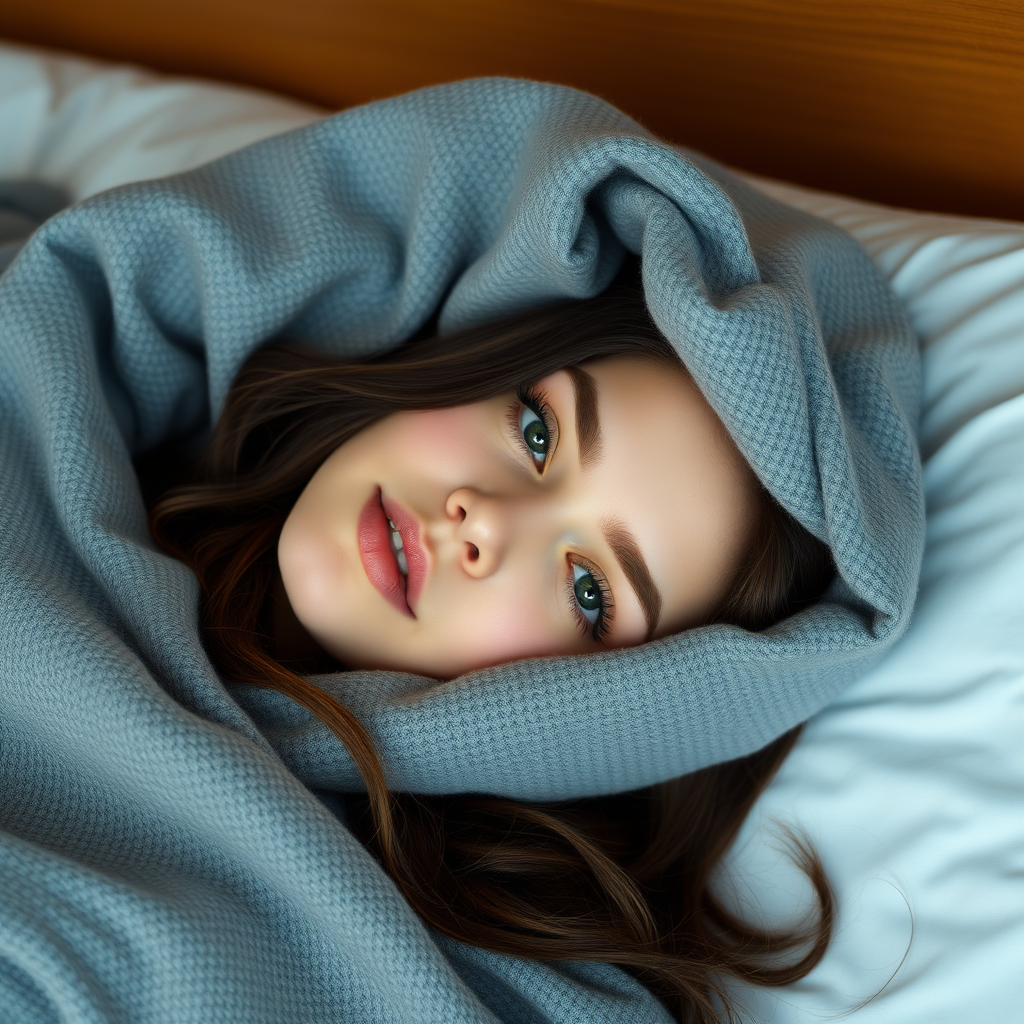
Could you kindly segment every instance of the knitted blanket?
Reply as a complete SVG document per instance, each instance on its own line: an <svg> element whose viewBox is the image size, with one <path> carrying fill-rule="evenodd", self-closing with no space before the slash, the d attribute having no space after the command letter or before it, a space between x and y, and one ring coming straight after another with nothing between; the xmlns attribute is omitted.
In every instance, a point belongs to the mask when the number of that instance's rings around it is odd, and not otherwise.
<svg viewBox="0 0 1024 1024"><path fill-rule="evenodd" d="M604 654L522 661L441 683L407 674L360 671L316 678L365 721L398 789L552 799L628 790L753 751L810 716L886 651L909 624L925 526L916 433L920 357L901 309L863 252L845 233L763 197L705 158L666 145L601 100L566 88L511 80L473 80L350 110L176 177L122 187L65 210L42 225L0 279L0 1019L15 1022L352 1022L656 1022L668 1013L627 974L601 965L529 963L464 947L428 931L346 826L339 794L361 786L350 757L325 727L283 696L218 678L200 643L196 578L152 543L131 458L170 438L202 431L217 415L239 364L266 339L283 334L355 358L401 344L439 310L441 332L559 297L592 297L611 281L628 252L640 255L648 307L761 479L802 524L831 545L840 574L823 602L758 635L719 625Z"/></svg>

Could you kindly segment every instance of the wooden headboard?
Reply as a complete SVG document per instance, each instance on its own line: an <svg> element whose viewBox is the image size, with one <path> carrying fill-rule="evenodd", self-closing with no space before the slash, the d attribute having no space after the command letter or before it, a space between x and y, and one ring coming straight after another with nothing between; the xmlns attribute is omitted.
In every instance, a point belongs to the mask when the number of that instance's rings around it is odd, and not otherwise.
<svg viewBox="0 0 1024 1024"><path fill-rule="evenodd" d="M158 69L262 86L332 107L342 107L439 82L483 74L508 74L571 84L602 95L668 139L690 145L738 167L814 186L910 207L1024 219L1024 0L87 0L1 0L0 37L149 65Z"/></svg>

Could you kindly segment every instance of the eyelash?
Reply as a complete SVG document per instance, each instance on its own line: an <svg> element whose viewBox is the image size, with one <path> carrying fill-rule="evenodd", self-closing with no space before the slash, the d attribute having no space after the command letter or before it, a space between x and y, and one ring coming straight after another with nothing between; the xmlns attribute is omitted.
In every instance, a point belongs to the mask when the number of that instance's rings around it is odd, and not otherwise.
<svg viewBox="0 0 1024 1024"><path fill-rule="evenodd" d="M565 579L565 588L570 607L577 624L584 635L590 634L595 642L601 643L608 634L614 602L606 580L593 564L584 561L577 556L568 557L570 570ZM521 429L521 418L524 407L536 413L545 428L549 441L555 434L553 423L554 417L543 395L531 384L518 386L516 393L517 401L510 406L508 417L511 432L515 441L538 472L544 472L551 454L546 451L544 464L538 467L534 459L534 454L527 444ZM600 605L596 621L592 623L584 615L575 594L575 581L573 569L576 565L592 577L600 595Z"/></svg>

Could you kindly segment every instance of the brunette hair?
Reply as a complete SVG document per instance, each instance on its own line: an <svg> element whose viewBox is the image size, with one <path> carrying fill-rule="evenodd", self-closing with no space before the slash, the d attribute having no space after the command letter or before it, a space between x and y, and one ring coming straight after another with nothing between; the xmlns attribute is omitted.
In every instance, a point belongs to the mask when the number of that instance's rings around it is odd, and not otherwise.
<svg viewBox="0 0 1024 1024"><path fill-rule="evenodd" d="M595 299L532 310L445 336L421 337L369 362L350 363L286 342L272 344L252 355L238 374L210 440L197 479L164 495L151 510L150 529L160 546L192 567L202 587L201 625L209 657L224 677L286 693L323 721L345 745L365 781L367 795L347 799L350 824L428 924L461 942L526 959L608 961L634 974L663 1000L681 1022L734 1019L725 983L730 976L761 985L784 985L805 975L818 963L830 941L835 903L819 859L806 842L787 832L794 856L811 881L818 912L806 925L786 932L761 928L734 915L712 892L711 875L753 803L795 742L796 729L754 754L641 790L613 796L544 804L477 795L427 796L392 792L367 730L343 705L274 657L265 621L278 535L294 502L321 462L358 431L395 411L460 405L492 397L566 367L607 356L633 353L683 365L650 319L638 288L617 286ZM830 553L761 488L757 532L729 588L729 596L709 621L729 622L750 630L760 630L818 598L833 573Z"/></svg>

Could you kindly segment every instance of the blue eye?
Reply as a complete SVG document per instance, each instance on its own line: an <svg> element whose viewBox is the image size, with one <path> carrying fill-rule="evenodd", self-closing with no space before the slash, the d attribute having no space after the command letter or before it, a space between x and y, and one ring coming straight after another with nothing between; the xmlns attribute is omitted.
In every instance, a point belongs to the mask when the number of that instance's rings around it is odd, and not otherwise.
<svg viewBox="0 0 1024 1024"><path fill-rule="evenodd" d="M557 428L553 417L543 397L531 386L523 386L517 389L516 397L518 401L509 409L509 416L514 438L525 451L538 471L544 471L557 434Z"/></svg>
<svg viewBox="0 0 1024 1024"><path fill-rule="evenodd" d="M584 632L589 632L595 641L600 642L607 634L609 627L610 612L613 605L608 587L604 580L595 570L583 565L571 562L572 572L571 590L574 613Z"/></svg>
<svg viewBox="0 0 1024 1024"><path fill-rule="evenodd" d="M528 406L524 406L519 418L519 429L525 443L532 454L535 463L542 468L545 463L549 446L549 437L547 428L538 414Z"/></svg>
<svg viewBox="0 0 1024 1024"><path fill-rule="evenodd" d="M585 570L581 565L573 564L573 585L575 598L584 617L591 623L597 622L600 616L601 606L601 598L600 591L591 573Z"/></svg>

